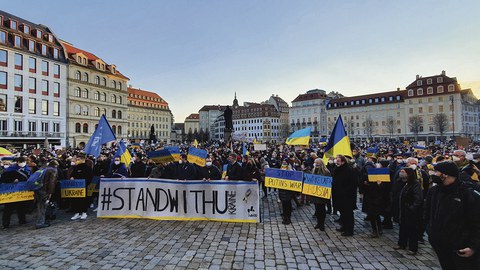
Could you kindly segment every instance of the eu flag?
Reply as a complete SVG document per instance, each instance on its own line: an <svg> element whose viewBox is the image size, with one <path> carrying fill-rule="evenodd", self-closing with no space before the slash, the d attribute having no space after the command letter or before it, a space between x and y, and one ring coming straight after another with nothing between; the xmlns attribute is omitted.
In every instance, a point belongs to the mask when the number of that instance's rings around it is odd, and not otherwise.
<svg viewBox="0 0 480 270"><path fill-rule="evenodd" d="M85 148L85 153L94 156L96 159L100 154L102 145L111 141L116 140L116 137L111 128L107 120L104 115L102 115L96 129L89 140Z"/></svg>
<svg viewBox="0 0 480 270"><path fill-rule="evenodd" d="M344 155L352 158L352 153L350 145L349 137L347 135L341 116L339 116L326 146L325 149L324 158L323 156L324 161L328 161L328 158L332 156L334 157L337 155Z"/></svg>

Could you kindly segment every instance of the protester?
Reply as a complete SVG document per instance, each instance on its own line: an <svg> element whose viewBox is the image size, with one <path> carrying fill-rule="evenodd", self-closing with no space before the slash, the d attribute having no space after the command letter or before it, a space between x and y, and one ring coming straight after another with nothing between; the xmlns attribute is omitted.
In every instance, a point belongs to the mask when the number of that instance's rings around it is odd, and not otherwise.
<svg viewBox="0 0 480 270"><path fill-rule="evenodd" d="M206 160L206 166L201 168L202 178L204 180L210 181L211 180L220 180L221 178L221 173L217 166L214 166L210 157L207 157Z"/></svg>
<svg viewBox="0 0 480 270"><path fill-rule="evenodd" d="M295 196L295 192L289 190L279 189L279 198L281 202L282 208L282 215L283 219L282 224L287 225L291 224L292 203L292 198L293 200ZM286 170L291 171L292 169L291 165L288 163L288 159L286 159L282 161L281 170Z"/></svg>
<svg viewBox="0 0 480 270"><path fill-rule="evenodd" d="M243 173L242 170L242 168L239 163L238 165L237 159L237 155L235 153L231 153L228 157L228 161L227 172L225 179L226 180L242 180Z"/></svg>
<svg viewBox="0 0 480 270"><path fill-rule="evenodd" d="M93 176L93 169L85 163L85 154L78 154L75 161L75 164L72 169L70 176L70 180L79 179L85 179L86 188L91 183ZM89 197L83 198L74 198L70 199L71 203L71 207L75 215L70 219L73 220L81 219L83 220L87 218L87 212L89 205Z"/></svg>
<svg viewBox="0 0 480 270"><path fill-rule="evenodd" d="M122 162L120 157L115 157L114 160L113 165L112 163L109 171L107 175L108 178L127 178L129 174L128 175L128 171L126 165Z"/></svg>
<svg viewBox="0 0 480 270"><path fill-rule="evenodd" d="M176 175L177 179L182 180L195 180L196 178L196 170L193 164L190 163L187 159L187 155L185 154L181 154L180 157L177 168L176 169Z"/></svg>
<svg viewBox="0 0 480 270"><path fill-rule="evenodd" d="M334 207L340 211L340 221L341 227L336 230L342 233L340 234L343 236L352 236L354 233L354 216L353 212L356 207L357 179L357 172L353 168L349 166L347 159L342 155L337 155L335 160L336 168L333 175L333 180L335 192L336 198L334 202Z"/></svg>
<svg viewBox="0 0 480 270"><path fill-rule="evenodd" d="M34 197L35 203L37 210L37 216L36 229L40 229L51 226L46 216L46 210L50 203L52 196L55 192L55 188L57 183L57 168L59 164L57 161L53 160L48 165L44 167L44 175L42 180L41 189L35 190Z"/></svg>
<svg viewBox="0 0 480 270"><path fill-rule="evenodd" d="M326 199L318 197L312 196L311 199L313 201L315 208L315 216L317 220L317 225L313 228L317 229L320 229L321 231L325 231L326 206L329 200L330 199ZM331 176L330 172L325 165L322 159L317 157L314 161L313 165L312 174L320 175L325 176Z"/></svg>
<svg viewBox="0 0 480 270"><path fill-rule="evenodd" d="M130 166L130 176L133 178L139 178L144 177L146 176L147 166L143 159L142 160L142 155L138 154L137 155L134 159L133 163Z"/></svg>

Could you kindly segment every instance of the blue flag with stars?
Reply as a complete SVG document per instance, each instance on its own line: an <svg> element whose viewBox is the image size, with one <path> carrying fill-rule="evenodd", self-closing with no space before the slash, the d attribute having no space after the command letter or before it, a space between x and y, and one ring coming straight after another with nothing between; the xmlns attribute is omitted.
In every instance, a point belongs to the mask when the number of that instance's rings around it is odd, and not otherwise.
<svg viewBox="0 0 480 270"><path fill-rule="evenodd" d="M100 154L102 145L111 141L116 140L116 137L111 128L107 120L104 115L102 115L96 129L89 140L85 148L85 152L87 155L91 155L97 158Z"/></svg>

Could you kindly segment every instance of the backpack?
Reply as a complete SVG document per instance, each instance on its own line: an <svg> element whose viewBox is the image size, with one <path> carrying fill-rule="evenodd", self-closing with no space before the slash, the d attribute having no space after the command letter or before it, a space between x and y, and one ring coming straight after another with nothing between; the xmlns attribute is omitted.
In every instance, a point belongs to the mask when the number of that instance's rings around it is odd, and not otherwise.
<svg viewBox="0 0 480 270"><path fill-rule="evenodd" d="M26 188L31 191L35 191L41 189L43 186L43 180L45 175L47 171L46 169L42 169L38 170L34 173L30 175L26 182Z"/></svg>

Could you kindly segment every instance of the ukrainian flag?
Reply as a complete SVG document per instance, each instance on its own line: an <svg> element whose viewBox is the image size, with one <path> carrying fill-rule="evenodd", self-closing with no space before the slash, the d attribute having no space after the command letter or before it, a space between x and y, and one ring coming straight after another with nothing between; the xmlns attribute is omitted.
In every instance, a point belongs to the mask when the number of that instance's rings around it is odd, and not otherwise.
<svg viewBox="0 0 480 270"><path fill-rule="evenodd" d="M339 116L332 132L325 149L324 157L323 158L325 162L329 160L327 159L332 156L341 155L352 157L352 153L350 145L349 137L347 135L341 116Z"/></svg>
<svg viewBox="0 0 480 270"><path fill-rule="evenodd" d="M131 162L131 158L132 158L130 153L126 147L122 139L119 143L117 151L115 155L115 157L120 157L122 163L124 163L127 167L129 166Z"/></svg>
<svg viewBox="0 0 480 270"><path fill-rule="evenodd" d="M290 135L291 136L287 138L286 143L288 145L309 145L311 131L311 127L309 127L296 131Z"/></svg>
<svg viewBox="0 0 480 270"><path fill-rule="evenodd" d="M390 182L390 169L388 168L369 168L367 169L368 177L368 181L371 182Z"/></svg>

